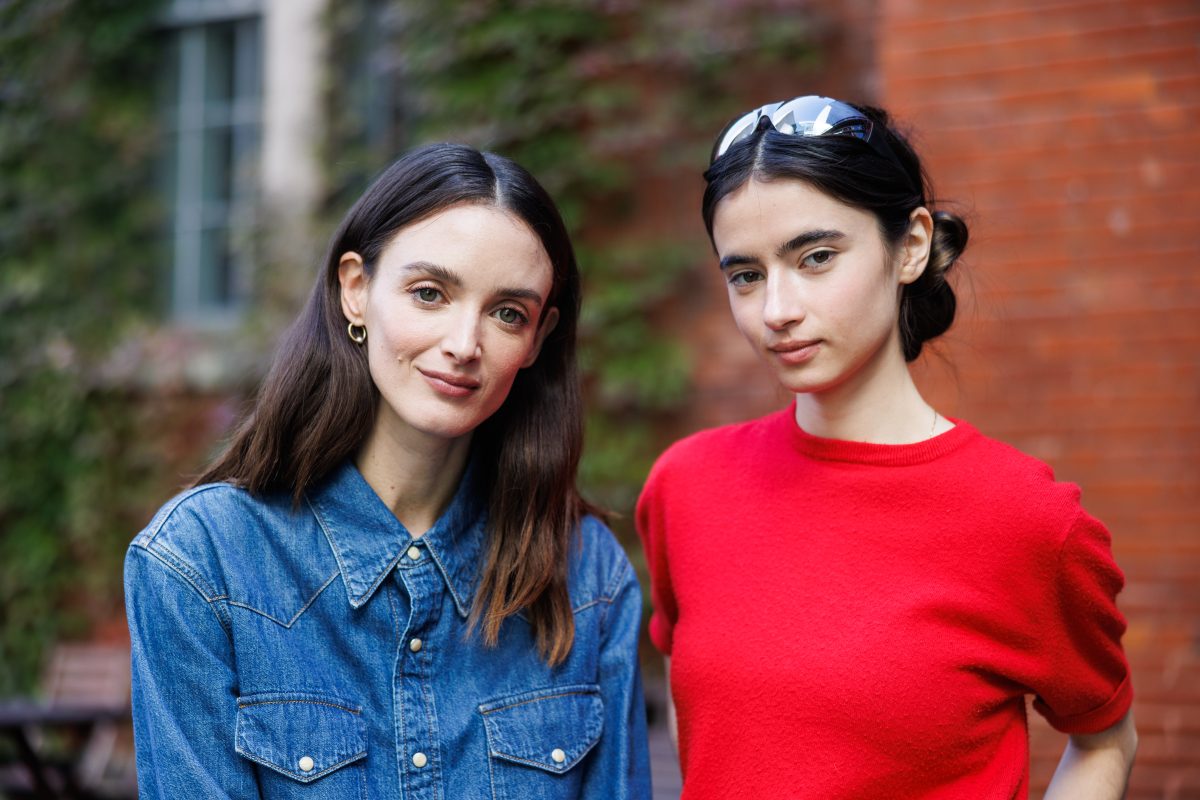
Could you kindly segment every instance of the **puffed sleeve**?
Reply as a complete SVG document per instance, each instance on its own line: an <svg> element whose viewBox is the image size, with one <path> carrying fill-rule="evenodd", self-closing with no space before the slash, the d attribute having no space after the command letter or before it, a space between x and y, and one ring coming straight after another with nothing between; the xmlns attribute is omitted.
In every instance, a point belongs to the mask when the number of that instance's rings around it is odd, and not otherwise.
<svg viewBox="0 0 1200 800"><path fill-rule="evenodd" d="M646 557L651 581L651 596L653 609L649 624L650 639L663 654L671 655L674 626L679 615L672 584L667 544L667 510L664 496L664 466L661 460L650 473L637 504L636 513L636 524Z"/></svg>
<svg viewBox="0 0 1200 800"><path fill-rule="evenodd" d="M135 542L129 549L125 563L126 604L132 651L132 699L139 798L247 798L260 796L251 765L234 750L237 688L231 642L215 611L213 597L205 597L190 577Z"/></svg>
<svg viewBox="0 0 1200 800"><path fill-rule="evenodd" d="M1120 640L1127 627L1115 601L1124 584L1124 576L1112 557L1110 532L1098 521L1080 509L1060 549L1050 609L1040 638L1044 666L1034 688L1036 694L1035 707L1056 729L1066 733L1096 733L1118 723L1130 708L1133 694L1129 666Z"/></svg>
<svg viewBox="0 0 1200 800"><path fill-rule="evenodd" d="M599 664L601 692L604 700L604 733L597 747L580 795L580 800L650 800L651 784L644 698L638 656L638 644L641 619L642 597L635 573L622 552L619 568L605 595L611 599L606 616Z"/></svg>

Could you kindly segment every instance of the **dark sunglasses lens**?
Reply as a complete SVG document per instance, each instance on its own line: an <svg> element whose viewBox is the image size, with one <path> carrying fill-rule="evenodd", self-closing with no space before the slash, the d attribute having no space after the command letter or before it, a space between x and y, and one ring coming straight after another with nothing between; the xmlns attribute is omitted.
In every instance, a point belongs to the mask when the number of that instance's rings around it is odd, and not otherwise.
<svg viewBox="0 0 1200 800"><path fill-rule="evenodd" d="M829 132L830 134L847 135L855 137L865 141L869 141L873 130L873 122L863 119L849 119L835 125Z"/></svg>

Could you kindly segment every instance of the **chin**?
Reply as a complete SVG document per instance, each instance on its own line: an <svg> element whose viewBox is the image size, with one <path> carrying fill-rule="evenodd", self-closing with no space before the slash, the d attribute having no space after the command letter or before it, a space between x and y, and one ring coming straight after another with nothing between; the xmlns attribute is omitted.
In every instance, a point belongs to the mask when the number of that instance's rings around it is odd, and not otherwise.
<svg viewBox="0 0 1200 800"><path fill-rule="evenodd" d="M781 386L793 394L816 394L834 389L843 383L847 376L843 375L833 375L814 371L808 374L784 373L777 373L776 377Z"/></svg>
<svg viewBox="0 0 1200 800"><path fill-rule="evenodd" d="M457 439L471 434L493 415L497 409L488 410L476 408L431 408L409 423L415 428L429 435L447 439Z"/></svg>
<svg viewBox="0 0 1200 800"><path fill-rule="evenodd" d="M416 422L413 427L425 434L439 438L453 440L469 435L484 421L473 417L467 420L443 417L434 419L421 420Z"/></svg>

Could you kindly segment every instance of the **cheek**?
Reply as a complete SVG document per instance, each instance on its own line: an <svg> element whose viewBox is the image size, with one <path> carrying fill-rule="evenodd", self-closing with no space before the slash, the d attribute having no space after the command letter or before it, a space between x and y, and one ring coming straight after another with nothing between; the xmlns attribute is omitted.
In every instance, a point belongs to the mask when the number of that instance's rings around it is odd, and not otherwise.
<svg viewBox="0 0 1200 800"><path fill-rule="evenodd" d="M484 342L484 352L490 354L488 368L496 380L503 380L506 385L510 384L524 364L532 350L535 340L533 332L519 337L509 336L497 336L493 342Z"/></svg>
<svg viewBox="0 0 1200 800"><path fill-rule="evenodd" d="M757 342L762 333L761 308L755 299L740 295L729 289L728 298L731 312L735 325L743 336L753 344Z"/></svg>
<svg viewBox="0 0 1200 800"><path fill-rule="evenodd" d="M376 330L368 334L369 359L372 369L410 360L423 350L427 349L431 344L429 335L421 333L418 326L394 325L376 325Z"/></svg>
<svg viewBox="0 0 1200 800"><path fill-rule="evenodd" d="M885 280L868 279L831 287L827 299L826 308L830 309L840 321L864 332L884 328L889 328L897 323L899 306L894 286Z"/></svg>

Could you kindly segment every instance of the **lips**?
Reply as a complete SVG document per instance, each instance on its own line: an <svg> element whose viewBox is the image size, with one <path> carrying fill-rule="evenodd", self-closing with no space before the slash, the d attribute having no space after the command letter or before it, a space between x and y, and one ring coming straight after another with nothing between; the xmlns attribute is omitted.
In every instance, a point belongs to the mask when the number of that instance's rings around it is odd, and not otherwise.
<svg viewBox="0 0 1200 800"><path fill-rule="evenodd" d="M467 397L480 387L481 383L478 379L465 375L418 368L418 370L433 389L443 395L450 397Z"/></svg>
<svg viewBox="0 0 1200 800"><path fill-rule="evenodd" d="M816 356L822 344L822 340L804 340L800 341L787 341L768 345L767 349L776 355L779 360L788 365L797 365L805 363Z"/></svg>

